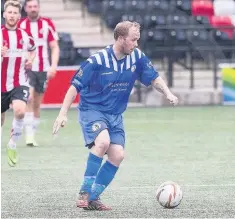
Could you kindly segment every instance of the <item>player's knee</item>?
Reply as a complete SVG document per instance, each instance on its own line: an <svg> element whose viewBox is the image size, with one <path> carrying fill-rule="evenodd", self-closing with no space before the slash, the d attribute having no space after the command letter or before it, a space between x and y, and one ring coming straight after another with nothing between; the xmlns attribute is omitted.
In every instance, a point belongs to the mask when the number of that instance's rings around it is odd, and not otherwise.
<svg viewBox="0 0 235 219"><path fill-rule="evenodd" d="M97 141L95 144L96 149L97 149L103 152L104 153L107 151L110 145L110 140L108 139L104 139Z"/></svg>
<svg viewBox="0 0 235 219"><path fill-rule="evenodd" d="M14 114L17 119L23 119L25 115L25 109L23 108L18 108L14 110Z"/></svg>
<svg viewBox="0 0 235 219"><path fill-rule="evenodd" d="M111 157L109 157L110 161L115 164L118 165L123 161L125 155L124 150L122 151L120 151Z"/></svg>

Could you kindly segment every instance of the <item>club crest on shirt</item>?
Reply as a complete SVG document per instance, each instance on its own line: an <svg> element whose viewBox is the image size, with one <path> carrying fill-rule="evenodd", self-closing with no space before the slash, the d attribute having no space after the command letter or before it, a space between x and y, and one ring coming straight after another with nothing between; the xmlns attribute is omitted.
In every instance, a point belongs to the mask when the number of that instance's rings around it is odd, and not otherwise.
<svg viewBox="0 0 235 219"><path fill-rule="evenodd" d="M131 72L134 72L136 69L136 65L133 65L131 68Z"/></svg>
<svg viewBox="0 0 235 219"><path fill-rule="evenodd" d="M94 123L92 126L92 131L94 132L98 131L101 127L101 124L99 123Z"/></svg>
<svg viewBox="0 0 235 219"><path fill-rule="evenodd" d="M83 70L80 68L77 74L79 77L82 77L83 73Z"/></svg>

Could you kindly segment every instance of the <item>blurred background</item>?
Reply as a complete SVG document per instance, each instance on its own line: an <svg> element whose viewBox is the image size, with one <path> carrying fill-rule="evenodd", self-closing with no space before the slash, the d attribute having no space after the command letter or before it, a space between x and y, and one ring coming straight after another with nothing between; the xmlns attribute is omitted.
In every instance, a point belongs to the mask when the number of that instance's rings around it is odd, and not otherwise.
<svg viewBox="0 0 235 219"><path fill-rule="evenodd" d="M150 57L156 68L172 89L180 98L181 105L202 104L234 104L235 100L235 12L235 0L41 0L41 15L52 18L54 22L60 38L59 43L61 51L59 65L64 66L62 72L51 84L44 99L45 104L59 104L63 98L52 99L50 91L56 87L61 80L70 80L71 76L81 63L89 57L94 52L104 47L113 43L113 29L118 22L125 20L136 21L141 24L141 37L139 46L146 55ZM155 91L150 88L143 87L137 82L130 98L130 102L147 105L157 105L159 106L167 104L164 98ZM26 16L24 10L22 10L22 16ZM5 1L2 1L2 10ZM3 17L1 22L4 23Z"/></svg>

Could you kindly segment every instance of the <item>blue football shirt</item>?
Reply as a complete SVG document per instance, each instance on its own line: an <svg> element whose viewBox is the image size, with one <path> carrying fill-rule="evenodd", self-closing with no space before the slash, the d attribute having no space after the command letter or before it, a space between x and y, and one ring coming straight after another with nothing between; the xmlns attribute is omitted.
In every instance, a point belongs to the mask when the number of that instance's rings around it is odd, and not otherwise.
<svg viewBox="0 0 235 219"><path fill-rule="evenodd" d="M146 86L150 85L152 80L156 79L160 75L154 69L150 61L143 52L136 48L131 54L126 56L122 60L117 60L112 46L109 46L104 49L96 53L86 60L75 74L71 82L71 83L77 90L80 94L80 99L79 110L85 110L90 109L100 111L104 113L115 114L120 114L124 112L126 108L130 94L136 80L138 80Z"/></svg>

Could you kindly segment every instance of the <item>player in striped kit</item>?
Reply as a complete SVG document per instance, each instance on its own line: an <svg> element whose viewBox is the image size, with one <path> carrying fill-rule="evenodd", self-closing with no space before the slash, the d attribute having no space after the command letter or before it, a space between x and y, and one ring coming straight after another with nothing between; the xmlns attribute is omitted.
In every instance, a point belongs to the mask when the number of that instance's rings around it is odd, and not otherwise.
<svg viewBox="0 0 235 219"><path fill-rule="evenodd" d="M59 58L58 34L56 32L55 27L51 19L43 17L39 15L40 6L38 0L25 0L25 10L27 14L27 17L22 19L18 24L19 27L31 33L34 39L36 47L36 57L34 61L32 66L32 70L29 76L31 88L30 91L30 96L28 104L27 111L25 118L25 123L26 145L31 146L37 146L35 139L35 133L37 128L40 123L40 106L42 98L46 88L47 81L55 76ZM50 65L48 50L49 48L51 51L51 63Z"/></svg>
<svg viewBox="0 0 235 219"><path fill-rule="evenodd" d="M59 128L64 126L67 120L67 113L69 108L77 94L80 93L80 102L78 107L79 113L79 121L82 128L85 144L90 149L83 183L80 189L80 194L77 202L77 206L86 210L112 210L101 202L99 197L112 181L115 176L124 157L125 135L122 114L126 109L129 97L135 81L138 80L146 86L152 85L157 90L164 94L170 103L174 105L178 104L178 99L170 90L154 68L150 60L137 48L140 35L140 25L135 22L124 21L118 24L114 31L114 35L115 43L100 51L91 56L80 68L73 77L70 87L65 97L62 107L53 127L53 134L57 133ZM102 166L103 158L106 153L108 158Z"/></svg>
<svg viewBox="0 0 235 219"><path fill-rule="evenodd" d="M4 7L4 11L5 25L1 29L2 40L1 51L1 60L2 58L1 67L1 125L3 125L5 117L5 113L9 108L11 103L13 109L14 117L12 125L11 136L7 146L8 162L9 166L15 166L17 160L16 143L22 133L24 114L25 116L26 106L29 95L29 87L28 78L26 74L26 70L31 68L33 60L35 56L35 47L34 42L31 36L23 30L17 27L17 23L20 18L21 6L19 2L9 0L5 3Z"/></svg>

